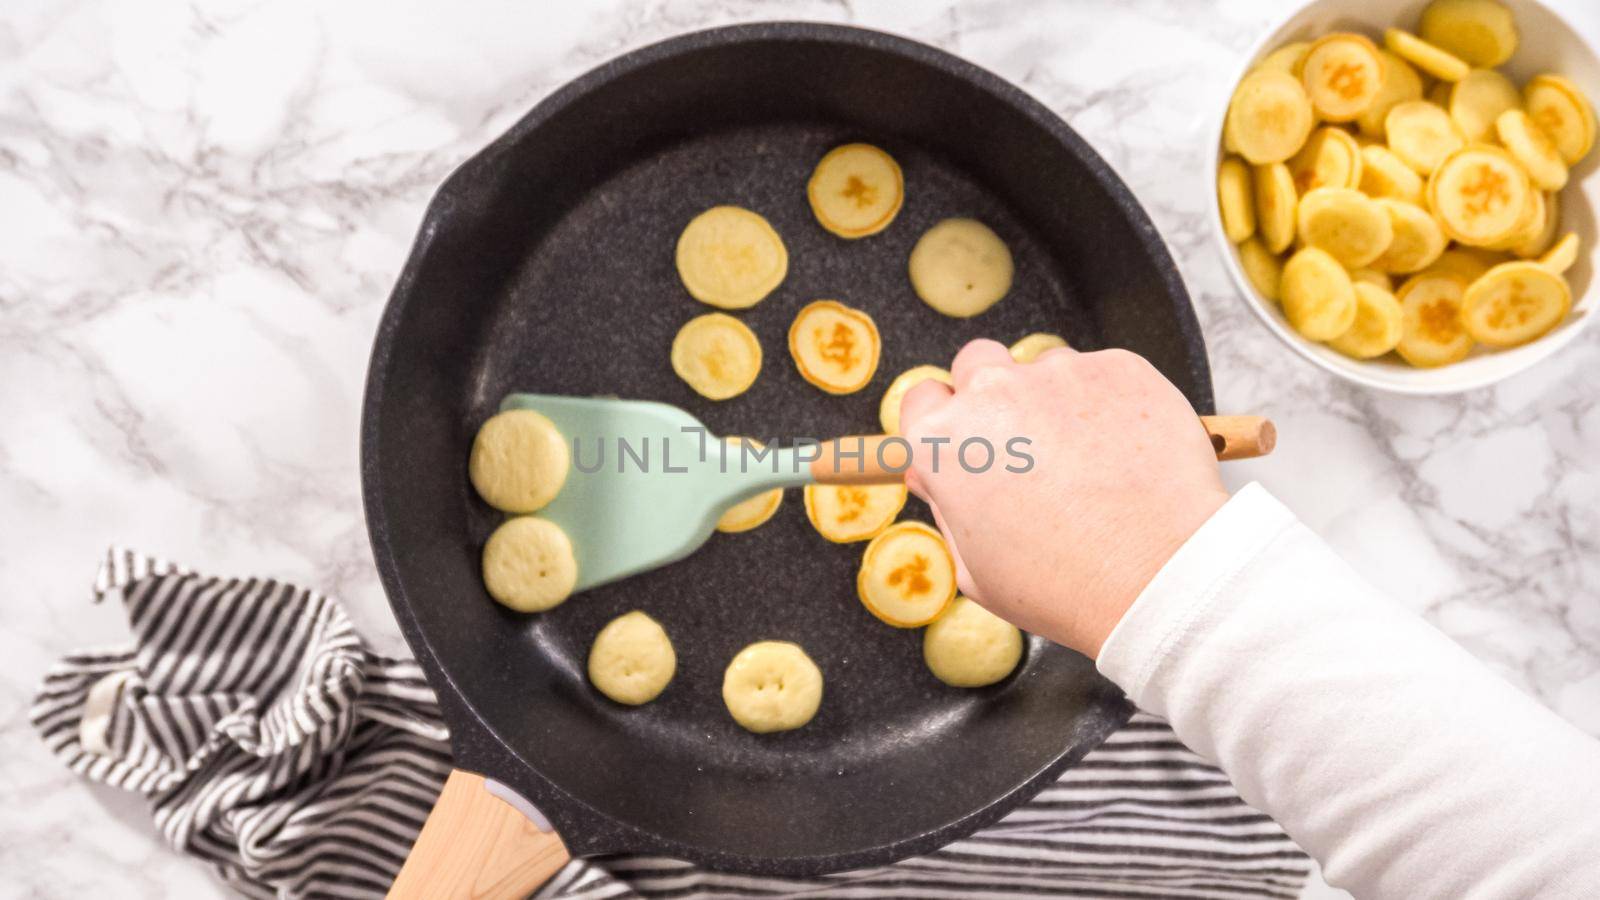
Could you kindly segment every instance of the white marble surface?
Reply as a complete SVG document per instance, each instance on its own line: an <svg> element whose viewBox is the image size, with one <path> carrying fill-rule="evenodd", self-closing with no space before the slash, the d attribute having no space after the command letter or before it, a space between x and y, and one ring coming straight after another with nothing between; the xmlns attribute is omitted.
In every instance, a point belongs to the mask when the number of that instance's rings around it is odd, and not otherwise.
<svg viewBox="0 0 1600 900"><path fill-rule="evenodd" d="M201 896L219 891L202 867L172 855L153 839L140 803L77 783L45 754L26 723L25 708L43 668L65 650L119 639L117 611L85 604L97 555L115 541L225 573L269 573L319 585L346 599L362 629L385 650L402 649L373 572L358 503L356 417L372 330L430 193L447 172L557 85L614 53L703 25L776 17L847 21L903 33L963 55L1025 86L1086 136L1135 189L1178 255L1209 340L1220 408L1275 416L1283 439L1271 460L1232 466L1231 480L1261 479L1362 569L1514 682L1583 728L1600 734L1600 329L1531 373L1489 390L1447 400L1377 396L1336 382L1282 348L1236 298L1205 233L1204 130L1238 58L1282 6L1265 0L1011 0L955 6L874 0L786 3L739 0L613 0L556 4L455 0L126 3L113 0L9 0L0 15L0 595L0 894L62 896L107 889L121 896ZM1600 7L1586 0L1558 3L1598 43Z"/></svg>

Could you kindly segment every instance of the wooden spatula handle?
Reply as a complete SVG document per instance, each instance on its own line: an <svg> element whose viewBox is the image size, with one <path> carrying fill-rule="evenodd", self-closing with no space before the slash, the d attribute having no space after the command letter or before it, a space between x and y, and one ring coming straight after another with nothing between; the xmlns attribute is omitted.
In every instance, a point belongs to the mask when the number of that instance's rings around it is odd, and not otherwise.
<svg viewBox="0 0 1600 900"><path fill-rule="evenodd" d="M857 435L842 437L822 443L819 448L819 456L810 463L810 471L817 482L827 484L881 484L901 481L909 462L910 445L902 438L892 438L886 435Z"/></svg>
<svg viewBox="0 0 1600 900"><path fill-rule="evenodd" d="M827 484L873 484L892 483L902 479L911 445L904 439L881 435L843 437L820 444L819 455L810 465L811 474L817 482ZM1258 416L1201 416L1200 421L1208 435L1219 460L1233 460L1257 457L1270 453L1275 446L1276 432L1271 420ZM940 448L948 459L957 449L946 445Z"/></svg>
<svg viewBox="0 0 1600 900"><path fill-rule="evenodd" d="M1271 453L1275 446L1276 430L1271 420L1260 416L1201 416L1201 422L1210 438L1218 459L1224 461L1260 457Z"/></svg>
<svg viewBox="0 0 1600 900"><path fill-rule="evenodd" d="M489 792L483 776L461 770L453 770L387 896L392 900L480 900L522 900L569 862L570 854L558 835L540 828L517 809Z"/></svg>

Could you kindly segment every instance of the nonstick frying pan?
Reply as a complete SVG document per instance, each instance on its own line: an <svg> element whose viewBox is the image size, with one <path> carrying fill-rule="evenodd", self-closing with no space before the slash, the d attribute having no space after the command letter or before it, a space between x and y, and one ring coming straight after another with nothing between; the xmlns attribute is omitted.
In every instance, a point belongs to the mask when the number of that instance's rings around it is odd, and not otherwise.
<svg viewBox="0 0 1600 900"><path fill-rule="evenodd" d="M512 821L484 787L547 819L572 855L657 852L723 870L803 876L879 864L929 851L995 820L1040 789L1127 719L1131 706L1081 655L1034 638L1017 673L989 689L945 688L922 665L919 635L873 621L853 594L861 547L822 541L792 493L773 520L752 532L718 536L682 562L585 593L542 615L519 615L491 602L481 585L479 551L499 517L473 495L464 470L473 433L507 393L521 391L661 400L687 409L719 434L824 437L875 430L877 401L893 375L918 363L946 364L963 342L983 335L1008 342L1036 330L1059 332L1080 349L1124 346L1149 358L1203 414L1213 410L1205 346L1177 271L1149 219L1110 168L1057 116L996 76L931 47L877 32L821 24L767 23L693 33L621 56L562 88L453 174L437 192L377 330L361 422L363 495L376 562L401 629L439 696L458 768L411 861L515 892L566 860L560 844ZM728 202L767 216L789 247L790 273L774 294L741 316L767 349L762 375L748 393L720 404L701 399L671 373L667 350L679 325L706 310L683 291L672 262L677 233L701 209ZM953 215L983 219L1012 247L1016 284L1005 300L974 320L945 319L917 300L905 274L911 244L934 222ZM800 642L825 672L825 700L815 720L796 732L754 736L734 724L720 701L721 671L741 646L768 637ZM906 204L889 230L849 242L821 230L806 204L805 180L824 151L853 139L882 145L905 169ZM809 387L788 360L783 337L797 309L820 297L867 309L884 335L881 367L868 389L840 398ZM626 709L593 692L584 677L588 644L606 621L639 608L663 622L679 653L678 675L657 702ZM929 520L927 508L913 499L902 517Z"/></svg>

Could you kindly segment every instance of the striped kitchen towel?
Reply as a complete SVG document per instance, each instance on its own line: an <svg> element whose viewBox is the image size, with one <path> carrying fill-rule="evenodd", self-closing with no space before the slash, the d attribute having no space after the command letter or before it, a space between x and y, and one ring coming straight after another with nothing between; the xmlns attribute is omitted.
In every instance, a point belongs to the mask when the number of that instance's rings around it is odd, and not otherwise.
<svg viewBox="0 0 1600 900"><path fill-rule="evenodd" d="M156 827L175 848L208 862L228 885L251 897L381 897L400 866L450 768L448 736L418 665L370 653L335 599L275 580L210 578L161 560L113 549L100 570L94 596L120 599L133 636L128 647L71 654L50 670L29 715L39 735L68 767L81 775L149 797ZM1042 793L992 827L930 855L888 866L809 879L759 878L704 871L678 861L647 856L572 862L537 894L546 898L839 896L852 898L1095 897L1296 897L1310 867L1308 859L1269 818L1243 803L1222 773L1187 750L1162 721L1141 714Z"/></svg>

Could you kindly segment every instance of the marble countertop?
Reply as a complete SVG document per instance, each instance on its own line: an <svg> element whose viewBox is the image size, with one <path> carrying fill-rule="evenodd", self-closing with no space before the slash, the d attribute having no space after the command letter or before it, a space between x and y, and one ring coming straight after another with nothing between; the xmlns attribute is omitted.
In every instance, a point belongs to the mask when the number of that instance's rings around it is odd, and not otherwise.
<svg viewBox="0 0 1600 900"><path fill-rule="evenodd" d="M0 12L0 463L0 609L0 870L8 873L0 894L62 896L114 888L120 897L220 894L205 869L158 844L139 800L81 784L46 754L27 724L25 710L43 669L66 650L121 640L118 611L87 605L98 555L114 541L223 574L271 574L318 586L345 599L362 631L383 651L404 651L372 568L357 489L357 414L372 331L430 194L449 171L562 82L620 51L701 26L776 17L844 21L902 33L962 55L1025 87L1079 130L1133 188L1178 256L1209 341L1219 408L1274 416L1283 437L1274 457L1228 467L1232 484L1260 479L1351 560L1500 673L1585 730L1600 731L1600 329L1531 372L1490 389L1439 400L1361 391L1312 367L1275 340L1238 299L1206 234L1205 129L1240 57L1284 5L1267 0L1001 0L956 5L875 0L612 0L559 4L383 0L131 4L102 0L22 0ZM1582 0L1554 2L1599 45L1600 7Z"/></svg>

